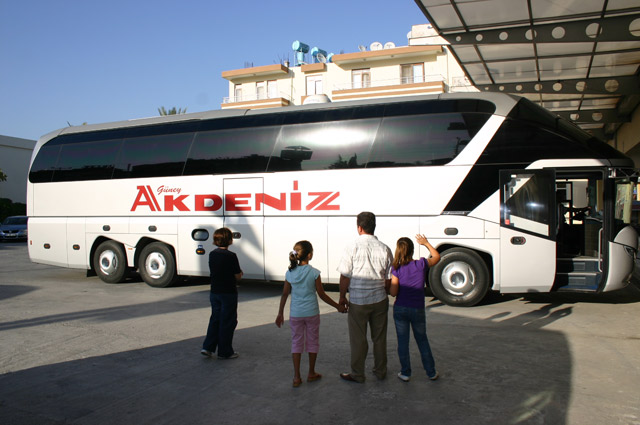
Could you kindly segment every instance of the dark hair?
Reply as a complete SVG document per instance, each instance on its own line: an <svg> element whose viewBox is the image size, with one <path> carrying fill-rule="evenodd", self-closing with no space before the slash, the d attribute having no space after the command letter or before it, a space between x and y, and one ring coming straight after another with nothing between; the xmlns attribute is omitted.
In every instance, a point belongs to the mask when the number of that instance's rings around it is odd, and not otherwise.
<svg viewBox="0 0 640 425"><path fill-rule="evenodd" d="M393 262L393 267L397 270L402 266L408 264L413 260L414 246L412 240L406 237L402 237L398 239Z"/></svg>
<svg viewBox="0 0 640 425"><path fill-rule="evenodd" d="M375 230L376 224L376 218L374 214L370 212L361 212L357 217L357 225L363 229L366 234L373 235Z"/></svg>
<svg viewBox="0 0 640 425"><path fill-rule="evenodd" d="M302 261L306 261L309 257L313 250L312 244L308 241L304 240L298 242L294 245L293 250L289 255L289 259L290 263L289 270L292 270L298 266Z"/></svg>
<svg viewBox="0 0 640 425"><path fill-rule="evenodd" d="M216 230L213 235L213 242L215 246L222 247L227 247L232 244L233 238L232 232L228 228L224 227Z"/></svg>

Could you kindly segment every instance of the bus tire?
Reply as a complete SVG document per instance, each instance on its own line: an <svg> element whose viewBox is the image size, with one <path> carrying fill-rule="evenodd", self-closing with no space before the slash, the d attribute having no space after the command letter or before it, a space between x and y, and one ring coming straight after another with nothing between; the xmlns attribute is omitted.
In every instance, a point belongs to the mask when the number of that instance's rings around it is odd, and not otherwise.
<svg viewBox="0 0 640 425"><path fill-rule="evenodd" d="M139 272L143 280L150 286L158 288L168 287L174 284L177 279L175 258L172 250L166 244L158 242L154 242L146 246L142 249L139 261Z"/></svg>
<svg viewBox="0 0 640 425"><path fill-rule="evenodd" d="M100 244L94 254L93 259L93 266L96 273L103 282L110 283L119 283L124 280L127 270L127 264L125 252L122 245L112 240L108 240Z"/></svg>
<svg viewBox="0 0 640 425"><path fill-rule="evenodd" d="M430 269L429 276L430 287L435 297L445 304L452 306L462 306L466 307L476 305L485 297L489 287L489 274L486 264L478 254L471 250L460 248L453 248L442 253L440 261Z"/></svg>

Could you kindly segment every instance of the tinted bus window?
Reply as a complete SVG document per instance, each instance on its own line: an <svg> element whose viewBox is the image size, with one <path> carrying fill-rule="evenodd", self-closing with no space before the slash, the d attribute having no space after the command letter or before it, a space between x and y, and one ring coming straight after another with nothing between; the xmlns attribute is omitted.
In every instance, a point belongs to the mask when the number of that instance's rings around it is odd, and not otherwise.
<svg viewBox="0 0 640 425"><path fill-rule="evenodd" d="M439 114L396 116L384 118L373 148L367 168L438 165L448 163L458 155L475 135L490 116L486 114L466 113Z"/></svg>
<svg viewBox="0 0 640 425"><path fill-rule="evenodd" d="M175 176L182 174L187 154L194 136L193 132L192 133L173 134L139 137L127 137L124 141L119 159L114 172L113 178L129 178Z"/></svg>
<svg viewBox="0 0 640 425"><path fill-rule="evenodd" d="M60 145L43 145L39 151L31 167L31 170L29 174L29 180L33 183L51 182L55 166L57 162L60 150Z"/></svg>
<svg viewBox="0 0 640 425"><path fill-rule="evenodd" d="M53 181L70 181L111 179L115 161L121 145L122 140L107 140L98 142L76 143L62 145L60 156L53 177Z"/></svg>
<svg viewBox="0 0 640 425"><path fill-rule="evenodd" d="M535 161L542 159L563 158L589 158L595 155L578 141L568 139L550 131L544 129L539 126L516 120L506 119L485 150L478 160L478 164L501 163L510 164L519 163L528 165Z"/></svg>
<svg viewBox="0 0 640 425"><path fill-rule="evenodd" d="M267 169L267 164L280 128L278 125L269 127L256 127L227 129L201 132L197 134L184 171L184 175L209 174L227 174L263 172Z"/></svg>
<svg viewBox="0 0 640 425"><path fill-rule="evenodd" d="M363 168L366 163L371 147L380 123L380 119L363 119L359 120L351 120L287 125L283 126L282 131L269 166L269 171L319 170L357 168Z"/></svg>

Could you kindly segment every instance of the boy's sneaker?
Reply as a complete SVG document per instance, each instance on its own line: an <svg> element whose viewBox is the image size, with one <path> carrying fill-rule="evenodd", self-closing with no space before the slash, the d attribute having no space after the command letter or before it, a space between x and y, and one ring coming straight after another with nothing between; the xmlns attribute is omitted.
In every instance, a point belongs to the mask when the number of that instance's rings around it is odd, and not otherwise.
<svg viewBox="0 0 640 425"><path fill-rule="evenodd" d="M204 349L201 349L200 353L204 356L211 357L212 357L212 352L208 350Z"/></svg>
<svg viewBox="0 0 640 425"><path fill-rule="evenodd" d="M228 356L218 356L219 359L225 359L223 360L230 359L235 359L239 357L239 354L236 352L234 352L234 353Z"/></svg>
<svg viewBox="0 0 640 425"><path fill-rule="evenodd" d="M397 376L401 381L405 382L409 382L410 380L410 376L403 375L402 372L399 372L397 375Z"/></svg>
<svg viewBox="0 0 640 425"><path fill-rule="evenodd" d="M438 379L439 378L439 374L436 370L436 374L435 372L434 376L428 378L433 381L434 381Z"/></svg>

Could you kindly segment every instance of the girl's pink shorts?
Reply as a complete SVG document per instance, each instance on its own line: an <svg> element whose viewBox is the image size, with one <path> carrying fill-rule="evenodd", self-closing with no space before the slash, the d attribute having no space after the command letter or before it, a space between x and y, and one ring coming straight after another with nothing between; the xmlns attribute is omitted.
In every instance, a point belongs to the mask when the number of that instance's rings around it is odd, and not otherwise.
<svg viewBox="0 0 640 425"><path fill-rule="evenodd" d="M290 325L292 333L292 353L303 353L305 350L305 340L306 342L306 351L310 353L318 353L319 349L319 337L320 315L314 315L316 316L304 317L290 317Z"/></svg>

